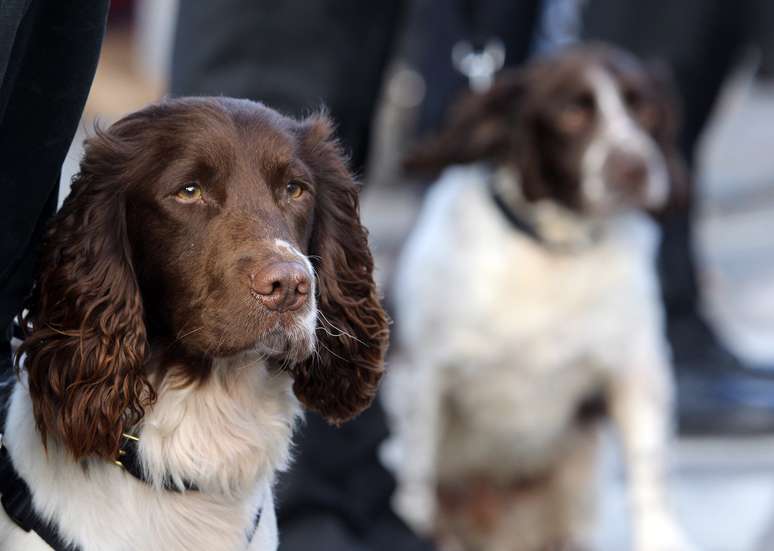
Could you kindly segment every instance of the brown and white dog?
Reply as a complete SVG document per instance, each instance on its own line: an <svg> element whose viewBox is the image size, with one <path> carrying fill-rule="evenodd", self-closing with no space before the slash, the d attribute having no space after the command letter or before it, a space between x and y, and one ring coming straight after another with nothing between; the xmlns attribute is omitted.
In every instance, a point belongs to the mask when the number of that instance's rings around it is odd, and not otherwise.
<svg viewBox="0 0 774 551"><path fill-rule="evenodd" d="M599 424L590 420L591 414L608 412L618 429L628 472L636 551L684 551L692 548L669 512L665 490L665 453L671 428L672 386L669 349L664 337L662 307L654 263L659 237L657 227L643 209L659 209L679 197L685 179L675 147L676 115L663 82L631 55L605 46L591 45L571 48L537 60L523 70L504 74L488 92L462 100L441 135L420 147L408 163L413 168L445 170L429 192L421 214L400 261L394 284L398 345L406 364L394 369L388 394L397 433L392 451L399 450L397 509L418 529L452 538L468 550L512 551L585 548L591 543Z"/></svg>
<svg viewBox="0 0 774 551"><path fill-rule="evenodd" d="M16 474L28 485L34 515L51 528L60 543L82 551L237 550L269 551L278 546L271 491L276 472L288 466L291 437L302 404L339 424L369 406L381 376L388 326L376 294L366 233L359 220L358 193L325 115L296 122L252 101L221 98L169 99L130 115L87 141L85 155L69 196L47 231L34 291L24 323L30 332L20 349L20 380L12 396L3 442ZM34 531L25 532L0 510L0 548L6 551L35 551L49 548ZM126 452L132 450L133 473Z"/></svg>

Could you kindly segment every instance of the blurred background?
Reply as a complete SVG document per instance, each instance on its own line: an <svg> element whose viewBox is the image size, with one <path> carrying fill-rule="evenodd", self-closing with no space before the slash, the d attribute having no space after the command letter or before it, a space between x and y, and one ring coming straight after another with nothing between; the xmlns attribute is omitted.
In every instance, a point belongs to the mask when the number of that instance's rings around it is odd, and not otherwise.
<svg viewBox="0 0 774 551"><path fill-rule="evenodd" d="M762 551L774 549L774 249L774 11L771 0L603 0L487 1L439 0L309 2L169 0L114 0L99 65L79 132L69 152L61 180L60 200L65 197L82 152L81 142L97 123L103 126L167 94L222 94L249 97L298 116L327 103L364 184L363 214L377 258L379 280L387 290L393 263L420 207L424 183L403 177L399 160L416 138L438 127L451 100L469 85L451 51L461 42L483 52L496 37L505 56L483 72L522 63L534 54L584 37L614 41L648 59L657 58L669 64L681 92L687 132L682 143L697 183L693 209L666 229L665 240L672 245L672 273L663 277L678 299L667 307L676 321L670 328L678 377L680 437L673 454L675 503L688 531L704 549L714 551ZM608 456L598 549L620 551L627 536L623 473L613 451ZM365 428L345 429L348 445L357 449L327 479L341 485L345 465L372 462L385 428L378 410L357 421ZM304 526L303 489L291 488L281 517L284 549L295 549L292 525ZM332 447L331 440L317 439L313 420L306 429L314 434L308 452L302 439L298 469L314 479L307 457L319 457ZM381 487L389 494L392 482L377 467L371 467ZM410 549L382 544L352 544L351 549ZM300 61L310 48L320 54L313 60Z"/></svg>

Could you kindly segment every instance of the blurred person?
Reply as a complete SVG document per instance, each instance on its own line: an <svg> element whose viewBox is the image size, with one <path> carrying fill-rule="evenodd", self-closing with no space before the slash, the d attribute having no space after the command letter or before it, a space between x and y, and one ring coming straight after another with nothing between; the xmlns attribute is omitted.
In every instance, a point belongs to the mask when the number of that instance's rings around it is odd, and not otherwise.
<svg viewBox="0 0 774 551"><path fill-rule="evenodd" d="M426 93L416 123L415 133L419 135L429 134L438 129L446 117L449 106L465 90L471 86L471 80L460 67L453 54L455 47L466 46L481 54L485 54L487 46L495 41L500 42L505 56L500 67L510 67L522 65L532 52L535 34L544 9L544 0L416 0L409 25L406 54L411 65L415 66L424 78Z"/></svg>
<svg viewBox="0 0 774 551"><path fill-rule="evenodd" d="M19 311L31 288L37 248L48 220L56 211L61 167L76 131L96 69L108 11L108 0L82 2L71 0L6 0L0 8L0 183L4 198L0 203L0 371L7 376L11 369L12 320ZM3 410L11 383L3 385L0 400Z"/></svg>
<svg viewBox="0 0 774 551"><path fill-rule="evenodd" d="M698 142L712 114L723 85L748 48L757 46L762 52L762 73L771 75L774 64L774 4L769 0L680 0L589 0L583 13L583 37L619 44L645 58L665 61L671 69L681 96L683 125L680 141L684 156L693 166ZM674 211L662 220L664 236L660 258L662 287L668 314L668 332L672 347L678 382L679 423L682 431L694 433L750 433L774 430L774 382L751 370L724 345L701 313L701 290L697 277L696 256L692 242L693 210L691 203L686 208Z"/></svg>

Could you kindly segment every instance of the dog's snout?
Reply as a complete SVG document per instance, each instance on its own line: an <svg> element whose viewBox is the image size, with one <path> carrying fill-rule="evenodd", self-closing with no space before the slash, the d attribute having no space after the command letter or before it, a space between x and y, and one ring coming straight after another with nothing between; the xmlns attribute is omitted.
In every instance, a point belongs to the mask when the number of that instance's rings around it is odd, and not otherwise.
<svg viewBox="0 0 774 551"><path fill-rule="evenodd" d="M265 306L272 310L283 312L295 310L301 307L306 302L310 288L309 276L305 267L301 263L290 261L274 262L250 276L251 289Z"/></svg>
<svg viewBox="0 0 774 551"><path fill-rule="evenodd" d="M613 186L623 193L632 195L641 193L644 189L648 178L648 166L645 159L641 156L625 152L612 152L608 160L609 180Z"/></svg>

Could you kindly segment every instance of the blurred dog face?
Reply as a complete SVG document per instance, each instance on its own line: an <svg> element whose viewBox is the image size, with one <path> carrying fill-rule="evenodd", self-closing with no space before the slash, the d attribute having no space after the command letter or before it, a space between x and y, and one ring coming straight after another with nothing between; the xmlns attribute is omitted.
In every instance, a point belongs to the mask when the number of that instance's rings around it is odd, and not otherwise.
<svg viewBox="0 0 774 551"><path fill-rule="evenodd" d="M487 93L466 98L455 107L450 123L438 139L423 146L407 161L408 167L434 170L450 164L483 160L491 160L512 166L519 172L523 195L529 200L552 199L576 211L601 214L628 207L661 208L682 185L684 177L675 145L677 118L668 85L661 78L629 54L606 46L594 45L570 48L534 62L524 70L504 73Z"/></svg>
<svg viewBox="0 0 774 551"><path fill-rule="evenodd" d="M532 140L548 193L574 208L594 212L607 212L624 204L653 208L663 207L668 195L668 177L664 152L656 142L664 107L654 79L635 59L621 52L609 50L576 50L546 61L533 69L525 86L522 119Z"/></svg>

